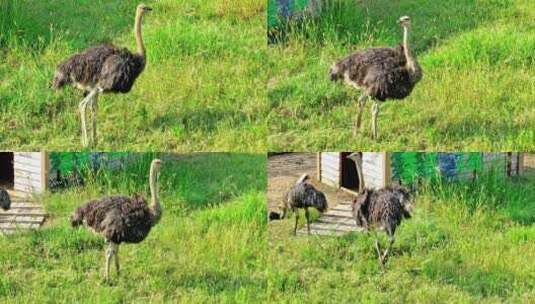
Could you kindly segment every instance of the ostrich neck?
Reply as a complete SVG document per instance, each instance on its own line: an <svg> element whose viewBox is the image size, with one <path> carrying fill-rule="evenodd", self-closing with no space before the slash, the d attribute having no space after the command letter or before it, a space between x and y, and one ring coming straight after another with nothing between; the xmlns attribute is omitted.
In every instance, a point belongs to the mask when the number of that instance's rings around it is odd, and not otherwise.
<svg viewBox="0 0 535 304"><path fill-rule="evenodd" d="M413 73L414 73L416 69L415 62L411 54L408 41L409 31L408 27L404 25L404 29L403 44L404 54L406 58L406 65L409 70Z"/></svg>
<svg viewBox="0 0 535 304"><path fill-rule="evenodd" d="M151 204L150 208L153 214L154 220L153 219L153 224L155 224L160 220L162 211L161 208L159 201L157 185L157 178L158 172L152 167L151 166L150 175L150 184L151 200Z"/></svg>
<svg viewBox="0 0 535 304"><path fill-rule="evenodd" d="M143 58L145 58L145 49L142 36L142 25L141 27L142 19L142 14L141 12L137 12L135 20L135 25L134 27L136 40L137 48L137 53Z"/></svg>
<svg viewBox="0 0 535 304"><path fill-rule="evenodd" d="M359 158L354 160L357 172L359 185L358 186L358 192L361 193L364 191L365 186L363 174L362 169L362 159L359 155Z"/></svg>

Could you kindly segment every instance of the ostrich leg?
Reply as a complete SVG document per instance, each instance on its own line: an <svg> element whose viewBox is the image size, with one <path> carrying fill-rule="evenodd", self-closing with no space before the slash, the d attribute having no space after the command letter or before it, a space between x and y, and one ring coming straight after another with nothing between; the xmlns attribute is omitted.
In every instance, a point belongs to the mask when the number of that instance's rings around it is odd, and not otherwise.
<svg viewBox="0 0 535 304"><path fill-rule="evenodd" d="M81 117L82 131L82 143L85 148L88 144L87 132L86 117L86 112L87 106L88 104L96 93L97 92L93 90L89 92L89 93L79 104L79 109Z"/></svg>
<svg viewBox="0 0 535 304"><path fill-rule="evenodd" d="M299 213L298 209L296 209L294 210L295 218L294 234L295 237L296 235L297 228L298 222Z"/></svg>
<svg viewBox="0 0 535 304"><path fill-rule="evenodd" d="M359 97L358 102L359 108L356 119L355 124L353 130L353 135L356 136L360 128L362 119L362 115L368 96L365 94L363 94Z"/></svg>
<svg viewBox="0 0 535 304"><path fill-rule="evenodd" d="M119 247L117 244L116 249L116 251L114 255L115 259L114 259L115 261L115 265L118 276L120 273L119 256Z"/></svg>
<svg viewBox="0 0 535 304"><path fill-rule="evenodd" d="M384 264L386 262L389 251L390 251L395 239L393 235L390 235L389 237L390 239L388 248L385 250L381 258L381 262Z"/></svg>
<svg viewBox="0 0 535 304"><path fill-rule="evenodd" d="M96 146L97 140L97 119L98 103L99 91L96 92L98 93L96 93L91 101L91 105L92 125L91 144L92 146Z"/></svg>
<svg viewBox="0 0 535 304"><path fill-rule="evenodd" d="M112 257L116 254L117 250L117 245L112 242L108 242L108 246L106 250L106 254L105 271L105 277L106 281L109 281L109 277L110 261Z"/></svg>
<svg viewBox="0 0 535 304"><path fill-rule="evenodd" d="M380 247L378 236L376 232L374 230L375 244L375 249L376 249L380 264L382 265L382 251Z"/></svg>
<svg viewBox="0 0 535 304"><path fill-rule="evenodd" d="M307 227L308 235L310 235L310 225L309 212L308 208L305 208L305 215L307 223Z"/></svg>
<svg viewBox="0 0 535 304"><path fill-rule="evenodd" d="M374 100L374 103L372 107L372 129L373 135L372 135L374 140L377 140L378 136L377 133L377 128L378 120L377 122L379 111L379 105L378 101Z"/></svg>

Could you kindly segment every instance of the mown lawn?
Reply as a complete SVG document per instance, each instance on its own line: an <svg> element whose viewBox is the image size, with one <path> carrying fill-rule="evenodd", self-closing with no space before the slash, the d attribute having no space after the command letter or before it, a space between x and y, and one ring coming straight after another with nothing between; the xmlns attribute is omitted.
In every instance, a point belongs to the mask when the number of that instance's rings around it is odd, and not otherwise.
<svg viewBox="0 0 535 304"><path fill-rule="evenodd" d="M265 84L268 75L262 71L267 69L265 41L265 0L230 1L226 0L167 0L157 1L149 0L145 2L154 9L144 20L143 32L147 51L147 66L130 93L123 95L103 95L99 100L99 143L95 150L220 151L264 151L267 144L267 129L263 119L267 112ZM110 1L39 0L21 1L7 0L0 4L0 140L0 148L22 150L81 150L80 122L78 104L82 97L78 90L68 89L57 92L49 88L57 64L72 54L106 41L135 50L133 27L135 8L139 1L114 0Z"/></svg>
<svg viewBox="0 0 535 304"><path fill-rule="evenodd" d="M161 174L161 200L163 204L163 218L141 244L120 246L121 274L118 278L113 270L110 284L103 281L103 272L105 243L103 239L84 229L71 229L68 218L75 208L89 199L110 194L129 194L136 191L148 194L147 173L152 155L145 155L121 172L100 172L96 177L86 179L85 187L46 194L42 199L50 216L43 228L34 232L0 237L0 303L159 303L163 302L202 303L248 303L264 301L266 294L267 229L265 218L266 159L264 155L214 153L194 156L165 162Z"/></svg>
<svg viewBox="0 0 535 304"><path fill-rule="evenodd" d="M384 0L363 1L337 0L326 2L323 12L317 20L305 22L287 34L283 43L271 45L268 50L271 65L268 86L268 101L272 110L268 117L269 133L268 145L271 151L286 150L294 151L335 149L394 150L427 150L431 151L460 150L480 151L485 150L530 150L535 140L535 109L533 101L535 94L535 34L535 2L527 0L461 0L431 1L409 0L396 1ZM344 85L332 83L328 76L329 67L337 60L359 49L374 46L394 46L401 42L402 32L396 21L402 15L409 15L412 20L411 44L424 71L424 78L416 87L411 96L402 102L390 101L382 105L379 120L379 141L371 140L371 107L369 102L365 111L362 132L356 137L352 135L352 122L357 111L356 100L360 93Z"/></svg>
<svg viewBox="0 0 535 304"><path fill-rule="evenodd" d="M416 199L416 207L412 219L403 222L397 231L393 252L383 272L379 266L375 253L373 236L353 233L342 237L296 237L292 236L293 218L270 224L270 250L268 282L269 299L284 303L500 303L533 303L535 299L535 217L535 174L516 181L505 180L495 177L485 177L475 183L436 184L422 188ZM382 242L386 245L386 237L381 232Z"/></svg>

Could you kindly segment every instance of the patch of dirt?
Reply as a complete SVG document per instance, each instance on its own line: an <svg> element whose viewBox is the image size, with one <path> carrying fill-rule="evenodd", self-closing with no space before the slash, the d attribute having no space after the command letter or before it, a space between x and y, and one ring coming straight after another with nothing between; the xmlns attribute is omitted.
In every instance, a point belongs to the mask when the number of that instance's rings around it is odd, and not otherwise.
<svg viewBox="0 0 535 304"><path fill-rule="evenodd" d="M317 153L285 153L287 154L271 155L268 159L268 188L267 195L268 211L279 212L279 206L285 194L303 173L307 173L310 178L310 183L325 194L330 207L334 206L341 201L351 200L352 196L342 191L326 185L319 182L317 178Z"/></svg>

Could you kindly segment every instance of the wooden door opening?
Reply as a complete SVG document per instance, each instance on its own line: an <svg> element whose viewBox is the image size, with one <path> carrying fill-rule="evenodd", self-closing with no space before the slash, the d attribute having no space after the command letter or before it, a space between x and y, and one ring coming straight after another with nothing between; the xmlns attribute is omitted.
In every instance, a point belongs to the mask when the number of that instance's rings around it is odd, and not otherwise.
<svg viewBox="0 0 535 304"><path fill-rule="evenodd" d="M14 153L8 152L0 152L0 187L7 189L12 189L14 185Z"/></svg>
<svg viewBox="0 0 535 304"><path fill-rule="evenodd" d="M347 156L354 152L341 152L341 169L340 176L341 174L340 186L344 189L349 190L352 192L358 193L360 183L355 164L352 160L347 158ZM360 154L362 158L362 153L360 153Z"/></svg>

